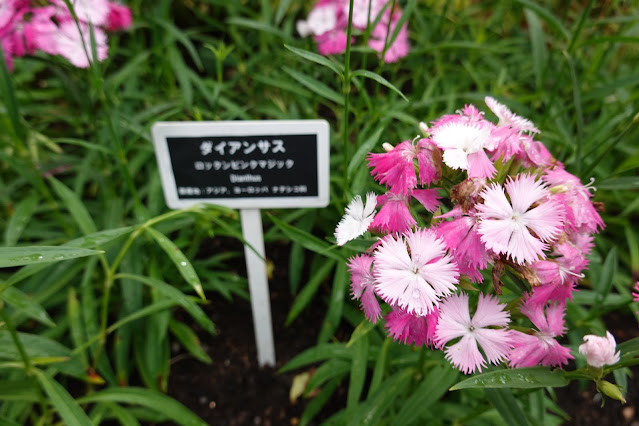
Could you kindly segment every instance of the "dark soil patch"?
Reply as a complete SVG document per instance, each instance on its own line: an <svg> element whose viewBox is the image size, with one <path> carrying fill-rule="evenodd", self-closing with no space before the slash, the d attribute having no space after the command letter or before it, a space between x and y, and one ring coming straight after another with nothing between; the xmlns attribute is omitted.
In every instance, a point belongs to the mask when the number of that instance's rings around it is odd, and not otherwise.
<svg viewBox="0 0 639 426"><path fill-rule="evenodd" d="M185 405L209 424L218 426L263 425L297 425L307 400L290 401L289 393L294 377L303 370L280 374L276 371L296 355L316 344L318 333L326 312L325 302L312 303L288 328L284 324L294 299L290 292L287 274L288 248L266 246L267 258L278 258L273 276L269 281L273 329L275 345L276 366L260 368L258 364L250 301L238 298L231 302L215 294L208 296L212 304L204 308L218 328L218 335L211 336L196 329L206 351L213 361L212 365L207 365L182 352L173 356L168 394ZM340 409L345 400L337 391L334 400L329 402L325 418ZM228 241L228 250L242 250L242 246L234 241ZM237 273L245 276L245 266L237 263Z"/></svg>

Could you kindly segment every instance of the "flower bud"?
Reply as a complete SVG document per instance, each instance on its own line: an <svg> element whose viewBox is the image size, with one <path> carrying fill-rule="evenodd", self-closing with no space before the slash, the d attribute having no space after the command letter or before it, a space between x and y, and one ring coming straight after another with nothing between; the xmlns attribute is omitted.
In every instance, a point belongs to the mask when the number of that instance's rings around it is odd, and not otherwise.
<svg viewBox="0 0 639 426"><path fill-rule="evenodd" d="M615 352L616 346L616 342L611 333L607 331L606 333L606 337L602 337L594 335L587 335L583 337L584 343L579 346L579 352L586 357L588 365L599 368L605 365L612 365L618 362L620 358L620 352Z"/></svg>

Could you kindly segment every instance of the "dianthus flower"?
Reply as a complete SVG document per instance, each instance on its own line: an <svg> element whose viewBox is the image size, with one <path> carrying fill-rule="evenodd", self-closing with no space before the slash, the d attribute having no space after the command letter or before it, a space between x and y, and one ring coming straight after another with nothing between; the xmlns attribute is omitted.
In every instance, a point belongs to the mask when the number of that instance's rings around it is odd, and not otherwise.
<svg viewBox="0 0 639 426"><path fill-rule="evenodd" d="M348 205L345 209L346 214L342 218L338 224L334 234L337 240L337 245L343 245L347 242L360 236L366 232L373 221L375 216L376 201L377 197L374 193L368 193L366 197L366 203L365 206L360 196L356 195L352 201Z"/></svg>
<svg viewBox="0 0 639 426"><path fill-rule="evenodd" d="M381 315L381 309L374 292L375 280L372 272L373 258L366 255L361 255L350 258L347 265L351 274L351 293L354 299L361 300L361 307L364 312L366 317L370 322L375 323Z"/></svg>
<svg viewBox="0 0 639 426"><path fill-rule="evenodd" d="M531 335L517 331L512 331L512 340L514 348L508 357L512 368L525 367L530 367L538 365L551 366L560 366L567 363L569 359L575 358L570 354L570 349L560 345L555 338L561 336L565 332L564 325L564 319L565 303L559 303L551 304L546 307L540 305L524 302L521 309L521 313L527 316L537 328Z"/></svg>
<svg viewBox="0 0 639 426"><path fill-rule="evenodd" d="M438 311L436 307L430 314L423 316L416 316L408 313L404 310L395 306L385 317L387 332L396 341L406 344L415 344L416 346L427 345L432 345L434 341L435 329L437 325L438 317Z"/></svg>
<svg viewBox="0 0 639 426"><path fill-rule="evenodd" d="M462 338L457 342L445 348L445 358L467 375L477 370L481 372L482 368L486 366L486 361L493 364L497 364L506 358L511 347L510 331L505 328L509 322L509 312L505 310L506 305L500 304L496 298L480 294L475 314L471 320L469 309L469 297L464 293L448 296L439 306L439 317L435 334L435 341L438 347L443 347L449 342L458 338ZM484 354L479 351L478 343Z"/></svg>
<svg viewBox="0 0 639 426"><path fill-rule="evenodd" d="M433 311L441 298L450 294L455 290L459 275L457 265L452 262L452 257L446 254L443 242L430 230L407 231L401 236L387 236L377 248L374 254L375 261L374 274L377 283L375 289L376 293L387 303L391 305L396 305L411 314L420 315L428 315Z"/></svg>
<svg viewBox="0 0 639 426"><path fill-rule="evenodd" d="M496 170L485 150L492 150L494 146L494 141L490 134L490 128L479 123L474 123L455 121L437 127L432 130L432 139L435 145L443 150L443 162L452 169L466 170L469 177L486 178L493 176Z"/></svg>
<svg viewBox="0 0 639 426"><path fill-rule="evenodd" d="M602 337L594 335L585 335L583 338L584 343L579 346L579 352L586 357L587 364L593 367L600 368L606 365L613 365L620 361L620 351L615 352L616 348L616 342L612 334L608 330L605 337Z"/></svg>
<svg viewBox="0 0 639 426"><path fill-rule="evenodd" d="M536 181L533 176L526 174L521 174L514 178L510 178L504 185L506 192L499 184L495 183L488 187L480 194L485 203L476 205L480 221L478 231L484 244L498 254L505 254L519 264L527 262L532 262L545 257L544 252L549 247L547 243L557 238L563 227L564 214L562 206L550 198L550 193L541 181Z"/></svg>

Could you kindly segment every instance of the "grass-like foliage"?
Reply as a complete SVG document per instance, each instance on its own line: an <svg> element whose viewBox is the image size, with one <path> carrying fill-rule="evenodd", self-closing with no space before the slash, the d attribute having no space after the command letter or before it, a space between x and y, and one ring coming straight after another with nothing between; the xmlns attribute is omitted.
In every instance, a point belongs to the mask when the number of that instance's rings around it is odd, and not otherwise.
<svg viewBox="0 0 639 426"><path fill-rule="evenodd" d="M331 204L325 209L271 210L265 215L266 239L291 245L289 262L274 266L288 269L291 293L297 295L289 315L289 324L311 303L325 303L326 315L315 346L285 365L286 371L320 363L305 392L312 395L300 424L310 423L341 383L349 383L345 409L333 415L334 424L559 424L566 417L547 387L559 387L578 377L592 377L577 349L585 334L605 335L605 314L612 311L639 318L631 290L639 276L639 185L638 114L639 8L631 2L563 2L440 0L393 0L409 30L410 53L389 64L364 42L371 34L355 29L344 53L321 57L312 38L301 38L295 24L306 18L313 4L293 1L129 0L134 23L127 30L109 34L108 58L78 69L62 57L40 52L14 59L11 70L0 60L0 238L0 424L98 424L111 420L130 425L142 421L170 421L187 425L204 423L182 405L166 396L171 342L177 342L204 363L211 363L190 324L215 334L215 327L200 306L212 299L246 297L246 280L228 272L228 261L242 254L229 252L206 258L206 241L221 236L242 239L237 211L209 205L171 212L165 205L149 128L155 121L295 119L327 119L331 126ZM369 152L381 152L384 141L394 145L418 136L420 124L454 112L466 103L480 104L490 95L535 123L548 150L585 184L593 176L606 228L596 236L588 270L566 312L568 332L563 343L573 351L578 373L571 374L533 367L522 371L493 367L485 378L462 378L438 352L397 344L387 337L383 325L368 323L350 298L346 259L370 246L371 240L337 247L332 233L352 197L381 189L370 177L365 161ZM619 341L622 368L605 370L624 393L627 377L637 358L637 343ZM334 341L339 326L354 329L350 342ZM97 52L94 30L90 29L85 53ZM614 392L600 379L601 391L615 398ZM507 278L516 284L519 278L513 273Z"/></svg>

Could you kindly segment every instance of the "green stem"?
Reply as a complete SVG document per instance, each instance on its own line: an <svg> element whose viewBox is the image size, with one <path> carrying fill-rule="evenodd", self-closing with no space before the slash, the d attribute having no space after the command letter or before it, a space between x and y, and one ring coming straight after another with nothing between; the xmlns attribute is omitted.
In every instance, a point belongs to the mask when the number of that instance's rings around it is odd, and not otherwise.
<svg viewBox="0 0 639 426"><path fill-rule="evenodd" d="M4 304L0 301L0 317L4 323L10 334L14 344L18 351L24 365L26 375L34 384L38 398L42 413L46 413L46 401L43 394L41 393L39 384L33 373L34 368L24 346L20 340L17 332L4 308Z"/></svg>
<svg viewBox="0 0 639 426"><path fill-rule="evenodd" d="M344 182L344 188L349 188L348 168L349 154L349 127L348 123L349 117L349 102L351 86L350 59L351 43L352 25L354 0L349 0L349 10L346 45L345 58L344 83L343 89L344 97L343 139L343 160Z"/></svg>

